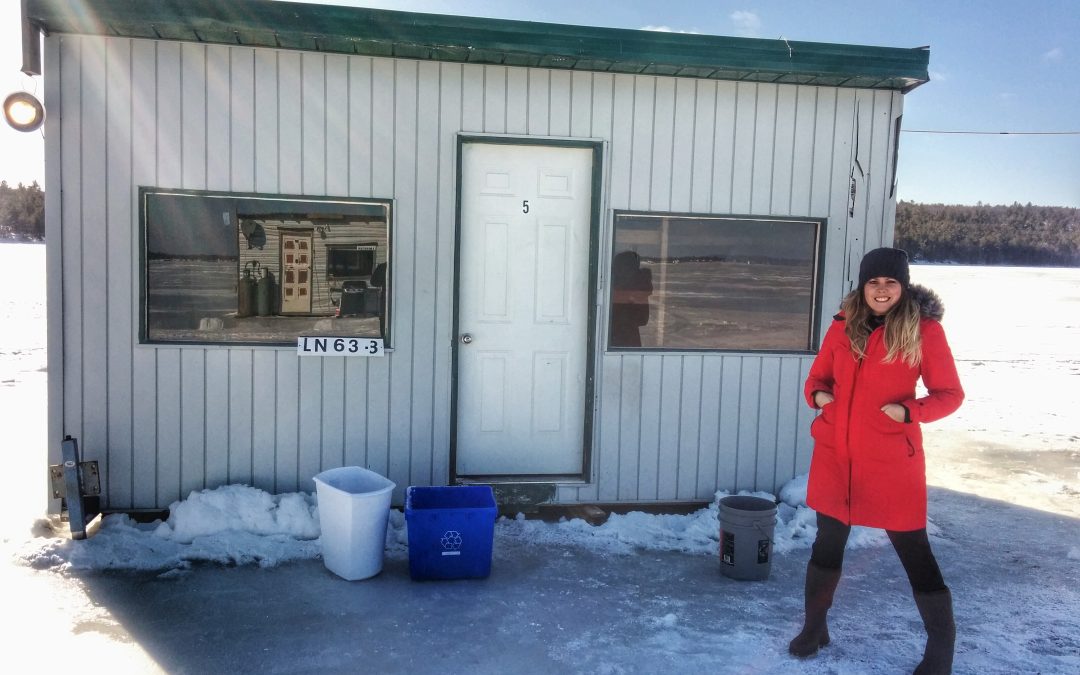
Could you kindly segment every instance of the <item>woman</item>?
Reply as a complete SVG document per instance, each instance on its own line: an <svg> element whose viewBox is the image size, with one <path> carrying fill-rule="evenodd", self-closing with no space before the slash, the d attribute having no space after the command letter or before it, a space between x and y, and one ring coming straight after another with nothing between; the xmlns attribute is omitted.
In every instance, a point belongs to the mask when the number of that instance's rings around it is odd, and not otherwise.
<svg viewBox="0 0 1080 675"><path fill-rule="evenodd" d="M805 624L789 646L791 654L808 657L830 641L826 619L840 577L845 545L852 525L884 528L905 569L928 636L923 658L915 673L951 673L955 632L951 595L944 582L927 538L925 465L920 424L937 420L957 410L964 396L941 324L943 306L933 291L910 285L907 252L892 248L880 248L867 253L860 265L859 286L843 300L841 313L835 316L803 388L808 402L821 411L810 428L815 442L809 477L807 504L817 511L818 532L807 569L805 585ZM921 376L928 395L916 398L915 387Z"/></svg>

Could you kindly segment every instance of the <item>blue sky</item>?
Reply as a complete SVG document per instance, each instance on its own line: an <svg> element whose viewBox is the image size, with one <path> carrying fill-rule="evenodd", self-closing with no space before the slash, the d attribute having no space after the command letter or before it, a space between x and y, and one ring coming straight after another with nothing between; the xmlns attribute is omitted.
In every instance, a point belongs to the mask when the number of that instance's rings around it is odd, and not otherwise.
<svg viewBox="0 0 1080 675"><path fill-rule="evenodd" d="M893 0L887 3L870 0L739 0L735 1L625 0L604 2L581 0L334 0L333 4L623 28L656 28L712 34L901 47L930 46L931 82L911 92L905 100L904 129L1010 132L1080 132L1080 41L1080 4L1073 0L979 0ZM905 133L900 141L899 198L923 202L1008 204L1013 202L1080 207L1080 135L965 135ZM41 134L18 134L3 124L0 130L0 178L12 183L44 180ZM0 92L44 90L41 82L19 74L18 3L7 1L0 10Z"/></svg>

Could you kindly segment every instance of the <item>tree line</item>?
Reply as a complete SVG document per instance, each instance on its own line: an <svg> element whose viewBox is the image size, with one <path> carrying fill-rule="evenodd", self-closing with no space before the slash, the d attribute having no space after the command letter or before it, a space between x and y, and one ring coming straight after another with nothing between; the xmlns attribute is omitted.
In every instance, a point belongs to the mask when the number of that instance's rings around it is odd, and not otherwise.
<svg viewBox="0 0 1080 675"><path fill-rule="evenodd" d="M928 204L901 201L897 204L894 245L906 249L914 261L931 262L952 262L966 264L1035 266L1080 266L1080 208L1035 206L1031 204L991 205L977 204L973 206Z"/></svg>
<svg viewBox="0 0 1080 675"><path fill-rule="evenodd" d="M27 187L20 183L16 188L10 187L6 181L0 181L0 241L43 241L45 236L44 219L44 193L36 181Z"/></svg>

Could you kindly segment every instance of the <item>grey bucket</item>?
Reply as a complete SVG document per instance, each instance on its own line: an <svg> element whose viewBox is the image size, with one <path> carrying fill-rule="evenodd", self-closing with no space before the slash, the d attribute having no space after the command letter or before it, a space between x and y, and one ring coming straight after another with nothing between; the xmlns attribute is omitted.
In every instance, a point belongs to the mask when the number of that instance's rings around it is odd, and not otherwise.
<svg viewBox="0 0 1080 675"><path fill-rule="evenodd" d="M721 498L719 504L721 573L728 577L739 580L765 580L770 573L773 536L776 513L776 503L760 497L740 495Z"/></svg>

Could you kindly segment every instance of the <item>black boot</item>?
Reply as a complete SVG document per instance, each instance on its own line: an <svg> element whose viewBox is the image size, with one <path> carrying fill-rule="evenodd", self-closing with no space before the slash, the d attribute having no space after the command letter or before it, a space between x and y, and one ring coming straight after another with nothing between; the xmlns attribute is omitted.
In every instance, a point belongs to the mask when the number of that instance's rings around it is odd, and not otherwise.
<svg viewBox="0 0 1080 675"><path fill-rule="evenodd" d="M841 576L841 569L833 569L823 568L811 562L807 566L805 585L805 619L803 629L789 644L789 653L801 658L813 655L823 646L829 644L830 640L826 621L827 613L832 604L835 590Z"/></svg>
<svg viewBox="0 0 1080 675"><path fill-rule="evenodd" d="M914 675L949 675L952 671L955 637L955 626L950 589L946 588L938 591L926 592L914 592L914 598L925 627L928 637L922 661L914 670Z"/></svg>

